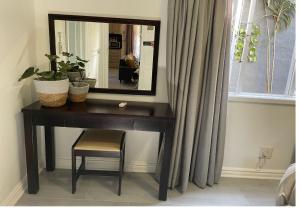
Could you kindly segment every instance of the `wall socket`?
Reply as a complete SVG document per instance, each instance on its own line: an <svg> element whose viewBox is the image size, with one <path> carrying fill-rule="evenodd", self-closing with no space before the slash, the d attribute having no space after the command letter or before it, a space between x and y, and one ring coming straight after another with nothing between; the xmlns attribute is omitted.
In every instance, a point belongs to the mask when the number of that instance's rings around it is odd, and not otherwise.
<svg viewBox="0 0 300 211"><path fill-rule="evenodd" d="M270 159L272 158L273 148L274 147L261 147L260 150L260 158Z"/></svg>

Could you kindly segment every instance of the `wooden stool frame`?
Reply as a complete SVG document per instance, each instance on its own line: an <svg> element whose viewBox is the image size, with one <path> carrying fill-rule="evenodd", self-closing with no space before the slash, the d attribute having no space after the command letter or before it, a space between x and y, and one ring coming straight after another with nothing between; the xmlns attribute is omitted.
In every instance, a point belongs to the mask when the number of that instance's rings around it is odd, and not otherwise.
<svg viewBox="0 0 300 211"><path fill-rule="evenodd" d="M76 141L72 146L72 193L73 195L76 191L76 183L80 175L84 175L91 174L105 176L118 176L119 178L119 182L118 193L119 197L121 195L121 191L122 177L124 173L124 169L125 147L125 131L123 134L120 146L120 151L118 152L108 151L86 150L76 150L74 149L76 145L79 141L82 136L85 132L84 130L80 135ZM86 163L85 157L103 157L118 158L120 159L119 164L119 171L114 171L94 170L87 170L85 165ZM81 156L82 160L81 164L77 171L76 166L76 156Z"/></svg>

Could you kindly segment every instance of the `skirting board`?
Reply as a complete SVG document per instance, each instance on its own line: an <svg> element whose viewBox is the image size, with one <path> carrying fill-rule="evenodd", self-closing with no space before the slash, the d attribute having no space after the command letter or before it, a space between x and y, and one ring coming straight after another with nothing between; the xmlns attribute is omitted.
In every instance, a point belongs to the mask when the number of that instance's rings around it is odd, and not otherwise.
<svg viewBox="0 0 300 211"><path fill-rule="evenodd" d="M264 169L257 169L243 168L227 167L223 167L221 177L241 178L263 179L273 179L280 180L282 177L285 171L285 170Z"/></svg>
<svg viewBox="0 0 300 211"><path fill-rule="evenodd" d="M280 180L284 173L284 170L262 169L256 170L258 169L243 168L227 167L223 167L222 172L222 177L242 178L263 179L275 179ZM98 170L118 170L119 163L117 159L93 158L87 158L87 168ZM155 172L156 163L132 162L128 162L130 163L125 163L125 172L140 172L151 173ZM63 169L71 169L71 159L65 158L58 158L56 161L56 167ZM81 161L78 157L77 162L77 167L79 167Z"/></svg>
<svg viewBox="0 0 300 211"><path fill-rule="evenodd" d="M17 202L20 199L27 189L27 175L25 175L22 180L18 182L11 192L9 194L5 200L0 203L0 205L5 206L14 206ZM43 168L39 167L39 175L42 172Z"/></svg>
<svg viewBox="0 0 300 211"><path fill-rule="evenodd" d="M26 189L27 179L26 175L21 181L17 183L17 184L10 193L5 200L1 202L1 205L4 206L14 206L24 193Z"/></svg>

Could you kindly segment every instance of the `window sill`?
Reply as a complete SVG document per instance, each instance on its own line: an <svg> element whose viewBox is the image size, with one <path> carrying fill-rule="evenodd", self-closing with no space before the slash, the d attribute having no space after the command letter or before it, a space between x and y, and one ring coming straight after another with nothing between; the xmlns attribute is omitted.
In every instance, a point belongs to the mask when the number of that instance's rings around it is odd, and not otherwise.
<svg viewBox="0 0 300 211"><path fill-rule="evenodd" d="M294 105L296 104L296 100L295 98L291 98L279 96L274 95L270 96L271 95L264 95L246 94L242 94L236 95L238 94L229 93L228 101L231 102L246 102L253 103L270 104L289 105Z"/></svg>

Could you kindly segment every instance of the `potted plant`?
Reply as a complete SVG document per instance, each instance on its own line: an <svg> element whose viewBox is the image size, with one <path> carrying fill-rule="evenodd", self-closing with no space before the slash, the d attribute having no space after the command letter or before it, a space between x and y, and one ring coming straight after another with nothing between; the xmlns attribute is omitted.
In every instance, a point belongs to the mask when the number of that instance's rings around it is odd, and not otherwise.
<svg viewBox="0 0 300 211"><path fill-rule="evenodd" d="M50 55L46 54L45 56L49 59L49 70L40 72L40 70L34 67L30 67L24 71L22 75L19 79L19 81L35 75L34 83L36 91L38 95L41 105L48 107L56 107L63 106L66 102L68 94L69 84L69 80L65 71L61 69L59 69L56 71L51 70L50 64L58 59L59 57L55 55Z"/></svg>
<svg viewBox="0 0 300 211"><path fill-rule="evenodd" d="M79 82L77 81L85 82L89 84L89 87L94 88L96 83L96 79L92 78L86 78L85 64L89 61L79 58L81 57L76 56L75 58L75 62L71 62L70 59L70 58L74 56L72 53L64 52L63 51L63 56L65 56L67 61L60 61L58 64L59 66L67 72L69 79L71 82Z"/></svg>
<svg viewBox="0 0 300 211"><path fill-rule="evenodd" d="M70 82L69 91L69 100L73 102L84 102L86 99L89 89L89 84L85 82L80 81L78 82Z"/></svg>
<svg viewBox="0 0 300 211"><path fill-rule="evenodd" d="M75 102L84 102L86 99L89 89L89 83L88 83L84 81L85 77L85 64L89 61L79 58L77 55L75 58L75 62L71 62L70 59L74 55L71 53L65 52L61 53L67 58L67 61L62 61L58 62L58 68L62 70L67 73L68 76L70 81L69 90L69 97L70 101Z"/></svg>
<svg viewBox="0 0 300 211"><path fill-rule="evenodd" d="M84 78L85 78L85 64L89 61L79 58L77 55L75 58L75 62L71 62L70 60L74 55L71 53L66 52L62 52L62 55L65 56L67 61L63 61L63 60L59 62L58 63L59 68L64 70L67 74L71 82L75 82L80 81Z"/></svg>

